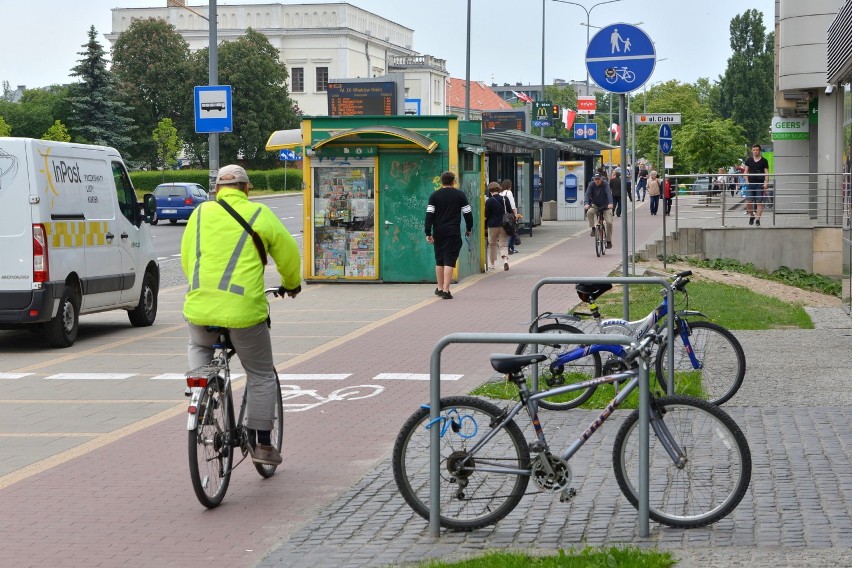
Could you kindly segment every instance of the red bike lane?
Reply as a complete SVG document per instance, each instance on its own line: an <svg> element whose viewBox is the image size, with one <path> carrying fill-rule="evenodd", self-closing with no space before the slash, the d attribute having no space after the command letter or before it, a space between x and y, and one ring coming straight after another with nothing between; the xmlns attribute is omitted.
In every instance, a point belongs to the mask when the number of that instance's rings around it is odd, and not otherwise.
<svg viewBox="0 0 852 568"><path fill-rule="evenodd" d="M251 566L350 487L379 462L388 458L400 425L421 404L429 401L429 381L375 379L379 373L429 373L430 356L437 342L446 335L459 332L525 333L530 314L530 290L543 277L605 276L620 263L620 224L616 224L615 247L598 259L587 230L561 236L548 248L534 253L536 237L526 239L510 270L475 277L454 287L454 299L448 301L424 296L424 303L327 350L297 363L279 365L281 373L338 373L350 375L339 381L299 381L298 386L325 396L337 389L367 384L382 388L378 394L365 398L337 400L285 415L284 464L272 478L263 480L248 461L235 469L225 500L217 509L205 510L195 499L188 474L186 419L182 413L0 490L0 540L6 564L17 566L203 566L211 562L229 566ZM510 345L467 344L447 346L442 356L441 373L464 375L460 380L442 381L442 395L464 394L494 374L488 363L488 353L513 351ZM543 310L567 309L578 302L572 286L546 286L541 289L539 307ZM637 212L636 240L642 244L657 228L656 219L641 207ZM370 287L340 284L333 293L351 296L351 302L370 302Z"/></svg>

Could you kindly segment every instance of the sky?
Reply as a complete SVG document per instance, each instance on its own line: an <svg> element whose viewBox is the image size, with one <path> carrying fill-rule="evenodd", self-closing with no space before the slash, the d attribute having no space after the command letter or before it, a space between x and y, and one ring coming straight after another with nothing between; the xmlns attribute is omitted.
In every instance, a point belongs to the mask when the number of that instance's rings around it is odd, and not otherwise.
<svg viewBox="0 0 852 568"><path fill-rule="evenodd" d="M583 7L549 0L471 0L471 80L499 84L540 85L542 78L542 27L544 31L544 78L547 85L556 79L584 81L586 77L585 54L588 17ZM689 84L703 77L715 80L724 73L730 53L730 20L751 7L762 12L767 32L774 29L774 0L715 0L708 2L693 0L621 0L601 5L600 0L577 0L590 11L590 38L601 28L618 22L637 25L654 41L657 64L645 87L673 79ZM13 89L20 84L31 88L75 81L68 74L79 58L90 26L94 25L106 50L110 46L103 34L111 31L111 7L163 7L167 0L0 0L0 9L7 23L0 38L0 81L8 81ZM451 77L466 78L467 0L349 0L351 4L413 29L415 51L446 60ZM276 0L219 0L219 5L276 3ZM189 0L188 5L209 6L208 0ZM278 0L285 4L299 4L288 0ZM328 0L318 0L313 3L332 3Z"/></svg>

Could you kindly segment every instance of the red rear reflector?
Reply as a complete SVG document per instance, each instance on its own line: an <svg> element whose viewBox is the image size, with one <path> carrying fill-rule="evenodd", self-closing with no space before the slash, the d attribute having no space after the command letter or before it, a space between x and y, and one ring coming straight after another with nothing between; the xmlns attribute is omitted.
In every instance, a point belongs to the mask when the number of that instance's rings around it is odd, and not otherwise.
<svg viewBox="0 0 852 568"><path fill-rule="evenodd" d="M186 377L186 382L188 387L193 388L197 387L206 388L208 381L207 377Z"/></svg>
<svg viewBox="0 0 852 568"><path fill-rule="evenodd" d="M37 317L39 313L39 311L37 310L30 310L29 313L30 317Z"/></svg>
<svg viewBox="0 0 852 568"><path fill-rule="evenodd" d="M196 414L197 412L197 407L195 406L189 406L188 409L188 413L192 414Z"/></svg>

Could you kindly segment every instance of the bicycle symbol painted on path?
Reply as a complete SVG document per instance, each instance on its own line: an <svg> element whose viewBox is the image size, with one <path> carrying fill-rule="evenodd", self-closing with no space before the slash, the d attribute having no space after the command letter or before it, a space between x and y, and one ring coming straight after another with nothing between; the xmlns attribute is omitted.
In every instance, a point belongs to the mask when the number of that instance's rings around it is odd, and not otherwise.
<svg viewBox="0 0 852 568"><path fill-rule="evenodd" d="M620 68L607 68L605 72L606 81L611 84L613 84L619 79L621 79L627 83L632 83L636 78L635 73L629 70L625 65Z"/></svg>
<svg viewBox="0 0 852 568"><path fill-rule="evenodd" d="M317 390L309 389L303 389L296 385L281 385L283 405L284 412L300 412L309 410L331 402L353 400L359 400L373 397L383 392L385 387L375 385L360 385L343 387L332 392L326 397L318 394ZM300 403L289 403L287 402L301 397L309 397L313 401Z"/></svg>

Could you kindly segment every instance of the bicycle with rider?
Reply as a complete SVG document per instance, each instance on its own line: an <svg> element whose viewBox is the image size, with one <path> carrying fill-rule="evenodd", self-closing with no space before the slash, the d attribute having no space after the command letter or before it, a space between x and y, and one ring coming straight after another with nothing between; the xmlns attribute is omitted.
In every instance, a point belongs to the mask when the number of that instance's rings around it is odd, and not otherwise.
<svg viewBox="0 0 852 568"><path fill-rule="evenodd" d="M281 454L271 443L270 437L275 412L277 381L272 352L264 277L267 250L274 261L286 294L294 298L301 290L300 254L296 241L269 207L249 201L248 194L251 185L245 169L236 165L227 165L220 169L215 182L216 198L200 205L190 216L181 242L181 263L189 285L183 309L189 330L189 368L194 369L211 362L220 333L215 327L226 328L247 376L247 427L257 432L257 444L250 447L252 460L257 464L276 465L282 462Z"/></svg>
<svg viewBox="0 0 852 568"><path fill-rule="evenodd" d="M584 208L591 232L591 237L595 236L594 228L596 221L596 217L599 210L603 212L607 235L606 248L612 248L613 222L613 197L609 184L600 172L596 172L592 180L588 185L585 191L584 198Z"/></svg>

